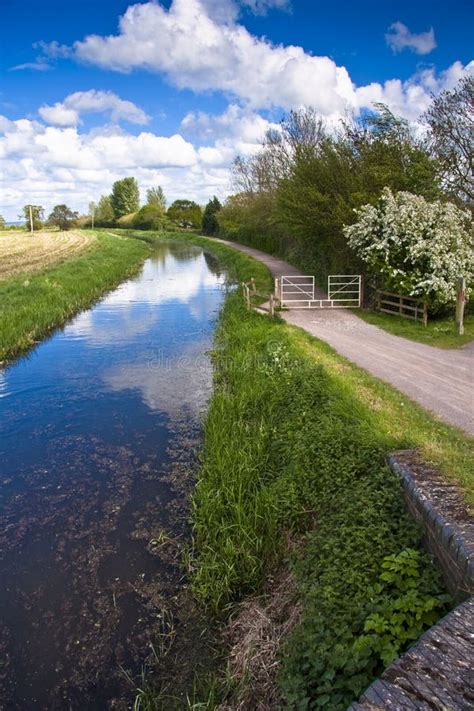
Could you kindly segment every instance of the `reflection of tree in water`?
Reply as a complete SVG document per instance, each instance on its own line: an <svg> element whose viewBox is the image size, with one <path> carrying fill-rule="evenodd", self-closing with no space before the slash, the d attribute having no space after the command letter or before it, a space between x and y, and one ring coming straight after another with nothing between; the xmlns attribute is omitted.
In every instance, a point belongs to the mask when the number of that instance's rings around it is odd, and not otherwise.
<svg viewBox="0 0 474 711"><path fill-rule="evenodd" d="M204 257L206 264L208 268L212 273L218 277L221 277L223 273L219 259L213 255L207 252L204 252Z"/></svg>
<svg viewBox="0 0 474 711"><path fill-rule="evenodd" d="M178 262L185 262L191 260L197 260L201 256L202 252L201 248L200 248L195 245L191 244L180 243L174 242L176 243L172 243L172 250L171 250L173 258ZM170 247L168 245L168 251L170 251Z"/></svg>
<svg viewBox="0 0 474 711"><path fill-rule="evenodd" d="M160 265L164 265L169 256L170 256L171 252L170 246L167 244L160 244L156 245L152 255L151 255L150 259L153 264Z"/></svg>
<svg viewBox="0 0 474 711"><path fill-rule="evenodd" d="M191 260L197 260L203 251L197 246L190 244L189 245L175 242L166 242L164 243L157 243L153 252L150 258L152 263L159 265L164 265L170 256L177 262L185 262Z"/></svg>

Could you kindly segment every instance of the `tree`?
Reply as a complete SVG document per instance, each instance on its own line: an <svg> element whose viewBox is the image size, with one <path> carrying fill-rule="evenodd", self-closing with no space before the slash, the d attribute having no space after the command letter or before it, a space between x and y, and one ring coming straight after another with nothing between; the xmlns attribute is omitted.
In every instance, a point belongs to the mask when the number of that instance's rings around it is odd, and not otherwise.
<svg viewBox="0 0 474 711"><path fill-rule="evenodd" d="M3 216L3 215L0 214L0 229L5 229L6 225L6 222Z"/></svg>
<svg viewBox="0 0 474 711"><path fill-rule="evenodd" d="M114 213L111 202L111 196L101 196L99 200L98 204L96 208L94 224L100 226L109 226L113 224L115 218Z"/></svg>
<svg viewBox="0 0 474 711"><path fill-rule="evenodd" d="M196 228L200 228L202 223L202 212L200 206L196 203L192 201L183 199L179 199L174 201L168 209L167 214L170 219L176 222L182 227L186 227L190 226Z"/></svg>
<svg viewBox="0 0 474 711"><path fill-rule="evenodd" d="M422 197L406 192L393 193L386 187L376 205L366 204L357 211L357 222L344 228L349 244L366 264L379 285L391 291L420 298L437 307L455 300L458 276L465 276L468 283L474 278L472 223L470 211L461 210L452 203L437 201L429 203Z"/></svg>
<svg viewBox="0 0 474 711"><path fill-rule="evenodd" d="M166 211L166 198L163 190L161 186L157 186L156 188L151 188L147 190L147 205L152 205L161 210L162 216Z"/></svg>
<svg viewBox="0 0 474 711"><path fill-rule="evenodd" d="M395 116L385 104L375 103L373 112L352 123L347 121L343 123L344 134L339 138L345 145L350 155L352 164L351 168L358 178L360 196L364 203L378 198L382 189L387 186L396 191L406 191L419 194L431 200L441 197L437 166L423 142L413 134L410 124L406 120Z"/></svg>
<svg viewBox="0 0 474 711"><path fill-rule="evenodd" d="M28 204L23 207L23 214L18 215L20 218L24 218L26 223L26 227L30 230L30 207L31 209L31 215L33 223L33 230L40 230L42 227L42 222L44 218L44 207L37 205L32 205Z"/></svg>
<svg viewBox="0 0 474 711"><path fill-rule="evenodd" d="M474 76L465 76L452 91L444 91L435 98L423 117L430 128L430 134L429 141L435 157L439 164L445 186L457 199L474 202Z"/></svg>
<svg viewBox="0 0 474 711"><path fill-rule="evenodd" d="M119 218L125 215L136 212L139 208L139 191L138 184L135 178L128 177L117 181L113 185L112 192L110 198L113 211L115 218Z"/></svg>
<svg viewBox="0 0 474 711"><path fill-rule="evenodd" d="M55 206L48 218L48 222L52 225L57 225L62 230L68 230L75 225L75 222L79 216L77 212L74 212L64 204L60 204Z"/></svg>
<svg viewBox="0 0 474 711"><path fill-rule="evenodd" d="M202 220L202 227L204 234L209 235L213 235L217 233L219 226L218 220L216 216L217 212L221 211L222 206L218 199L214 196L207 204L205 208Z"/></svg>

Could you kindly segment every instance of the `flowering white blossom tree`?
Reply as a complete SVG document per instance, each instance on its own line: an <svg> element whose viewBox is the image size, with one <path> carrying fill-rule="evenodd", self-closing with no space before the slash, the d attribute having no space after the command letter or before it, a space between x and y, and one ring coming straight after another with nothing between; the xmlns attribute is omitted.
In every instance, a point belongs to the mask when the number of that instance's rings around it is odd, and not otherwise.
<svg viewBox="0 0 474 711"><path fill-rule="evenodd" d="M455 300L457 277L464 276L469 285L474 278L474 262L472 220L470 212L461 210L452 203L428 202L422 197L406 192L393 193L386 187L376 205L365 205L356 211L359 219L352 225L343 227L350 246L367 265L369 271L384 288L406 295L418 297L436 307Z"/></svg>

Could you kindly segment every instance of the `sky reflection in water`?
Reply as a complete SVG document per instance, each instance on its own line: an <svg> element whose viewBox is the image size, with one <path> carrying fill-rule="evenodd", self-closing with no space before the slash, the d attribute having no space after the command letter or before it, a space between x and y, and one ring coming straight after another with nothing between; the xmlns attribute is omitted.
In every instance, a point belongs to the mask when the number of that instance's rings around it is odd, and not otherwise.
<svg viewBox="0 0 474 711"><path fill-rule="evenodd" d="M178 493L168 477L173 451L195 442L203 409L210 394L212 376L208 351L224 291L224 277L216 261L195 247L161 246L136 278L129 280L90 310L83 313L24 358L0 373L0 561L3 575L0 584L0 653L9 660L6 678L0 681L0 697L8 700L8 709L46 708L67 698L74 708L103 708L120 689L119 664L138 669L151 625L152 580L172 590L174 574L171 568L148 552L146 545L155 527L173 527ZM99 677L102 697L93 688Z"/></svg>

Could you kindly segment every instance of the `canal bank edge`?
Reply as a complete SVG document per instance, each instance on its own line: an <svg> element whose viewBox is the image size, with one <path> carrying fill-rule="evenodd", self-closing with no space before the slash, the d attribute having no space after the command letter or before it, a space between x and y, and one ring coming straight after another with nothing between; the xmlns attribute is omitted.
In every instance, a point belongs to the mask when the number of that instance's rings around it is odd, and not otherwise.
<svg viewBox="0 0 474 711"><path fill-rule="evenodd" d="M474 675L472 671L474 658L474 520L460 498L457 488L442 481L436 471L422 462L413 450L392 453L387 459L390 467L401 479L406 506L411 515L422 526L424 546L435 556L442 571L447 586L453 596L460 604L422 636L414 646L385 670L380 678L367 689L358 702L349 707L350 711L402 708L470 709L474 700Z"/></svg>

